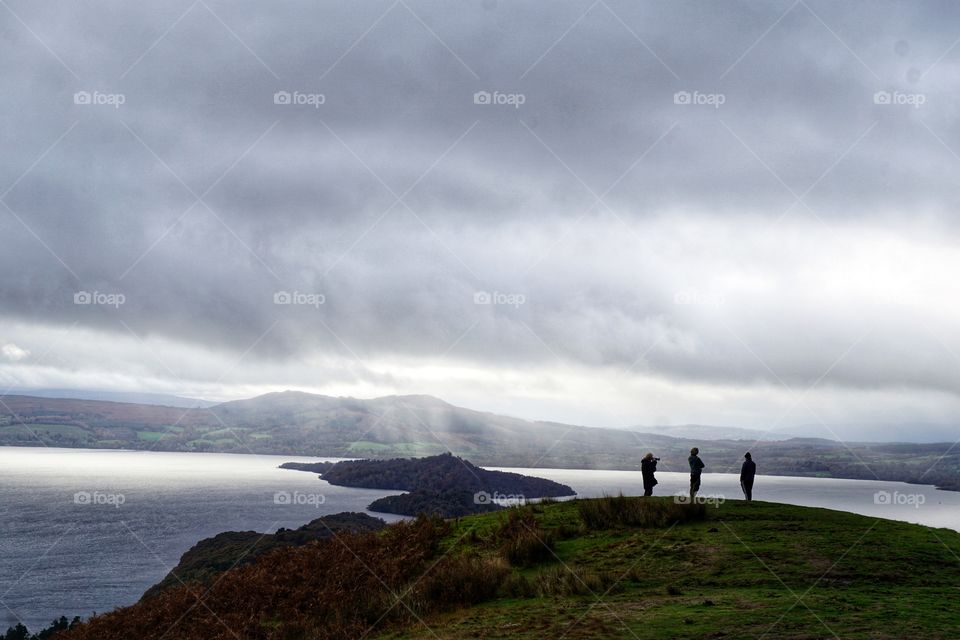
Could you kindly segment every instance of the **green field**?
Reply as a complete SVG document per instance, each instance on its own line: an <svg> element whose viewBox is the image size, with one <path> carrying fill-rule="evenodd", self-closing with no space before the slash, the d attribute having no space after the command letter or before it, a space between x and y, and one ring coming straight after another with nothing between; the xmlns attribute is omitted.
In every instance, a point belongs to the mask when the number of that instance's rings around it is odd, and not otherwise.
<svg viewBox="0 0 960 640"><path fill-rule="evenodd" d="M514 569L510 579L531 585L534 592L520 598L501 589L497 598L476 606L426 618L412 630L382 634L381 638L628 638L651 639L670 638L871 639L960 637L960 533L827 510L754 502L731 501L708 509L705 521L660 528L615 527L609 530L586 530L578 513L578 501L537 506L536 520L547 534L554 533L558 539L546 560L530 568ZM462 518L445 541L445 552L493 554L488 543L504 517L501 513ZM542 594L551 584L564 585L551 595Z"/></svg>

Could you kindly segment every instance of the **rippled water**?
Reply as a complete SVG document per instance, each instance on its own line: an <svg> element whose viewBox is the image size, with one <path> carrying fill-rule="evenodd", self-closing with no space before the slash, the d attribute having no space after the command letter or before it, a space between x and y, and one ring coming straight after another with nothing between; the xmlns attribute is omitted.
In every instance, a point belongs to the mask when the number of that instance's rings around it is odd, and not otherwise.
<svg viewBox="0 0 960 640"><path fill-rule="evenodd" d="M304 457L0 447L0 633L19 619L34 631L60 615L88 615L135 602L148 587L159 581L197 540L227 530L275 531L279 527L295 528L323 514L363 510L374 499L391 492L333 487L312 474L278 469L280 462L316 460ZM832 508L960 530L960 493L936 491L931 487L882 482L758 476L754 499ZM567 483L584 496L622 493L635 495L642 492L639 472L544 469L508 469ZM736 475L704 474L702 494L730 499L741 498ZM656 494L667 495L685 490L686 474L660 472ZM877 492L889 494L891 504L876 504ZM389 521L400 518L375 514Z"/></svg>
<svg viewBox="0 0 960 640"><path fill-rule="evenodd" d="M226 530L274 531L280 527L295 528L321 515L346 511L363 511L371 501L390 492L330 486L313 474L276 468L282 461L315 459L284 456L82 450L71 449L0 447L0 604L0 634L19 619L34 631L61 614L85 616L135 602L148 587L162 579L188 548L201 539ZM372 514L390 521L399 517Z"/></svg>

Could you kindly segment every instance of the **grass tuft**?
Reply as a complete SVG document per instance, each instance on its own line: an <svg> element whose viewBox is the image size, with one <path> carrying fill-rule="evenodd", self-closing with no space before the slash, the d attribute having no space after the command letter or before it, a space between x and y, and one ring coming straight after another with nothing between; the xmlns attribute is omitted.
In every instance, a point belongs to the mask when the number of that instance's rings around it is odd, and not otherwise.
<svg viewBox="0 0 960 640"><path fill-rule="evenodd" d="M702 504L693 504L679 503L667 498L627 497L621 494L617 496L608 496L598 499L578 500L578 507L581 518L588 529L599 530L615 529L624 526L661 528L687 522L703 520L706 514L706 506Z"/></svg>

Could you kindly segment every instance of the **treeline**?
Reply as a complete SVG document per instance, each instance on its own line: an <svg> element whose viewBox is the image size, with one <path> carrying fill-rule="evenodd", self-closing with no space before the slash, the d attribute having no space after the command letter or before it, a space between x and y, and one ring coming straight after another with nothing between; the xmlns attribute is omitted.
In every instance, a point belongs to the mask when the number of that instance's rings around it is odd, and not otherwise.
<svg viewBox="0 0 960 640"><path fill-rule="evenodd" d="M31 635L26 627L21 623L9 628L3 636L0 636L0 640L48 640L61 631L66 631L74 628L81 624L81 620L78 616L69 621L65 616L61 616L59 619L55 620L46 628L36 633Z"/></svg>

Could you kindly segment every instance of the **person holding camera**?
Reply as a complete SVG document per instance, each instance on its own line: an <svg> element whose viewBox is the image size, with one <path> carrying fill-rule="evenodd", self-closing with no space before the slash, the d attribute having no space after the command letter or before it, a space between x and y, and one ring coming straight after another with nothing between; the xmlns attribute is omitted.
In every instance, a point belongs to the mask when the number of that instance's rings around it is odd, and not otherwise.
<svg viewBox="0 0 960 640"><path fill-rule="evenodd" d="M657 463L660 459L652 454L652 452L648 452L641 460L641 470L644 489L644 496L651 496L653 492L653 488L658 482L654 475L656 471Z"/></svg>

